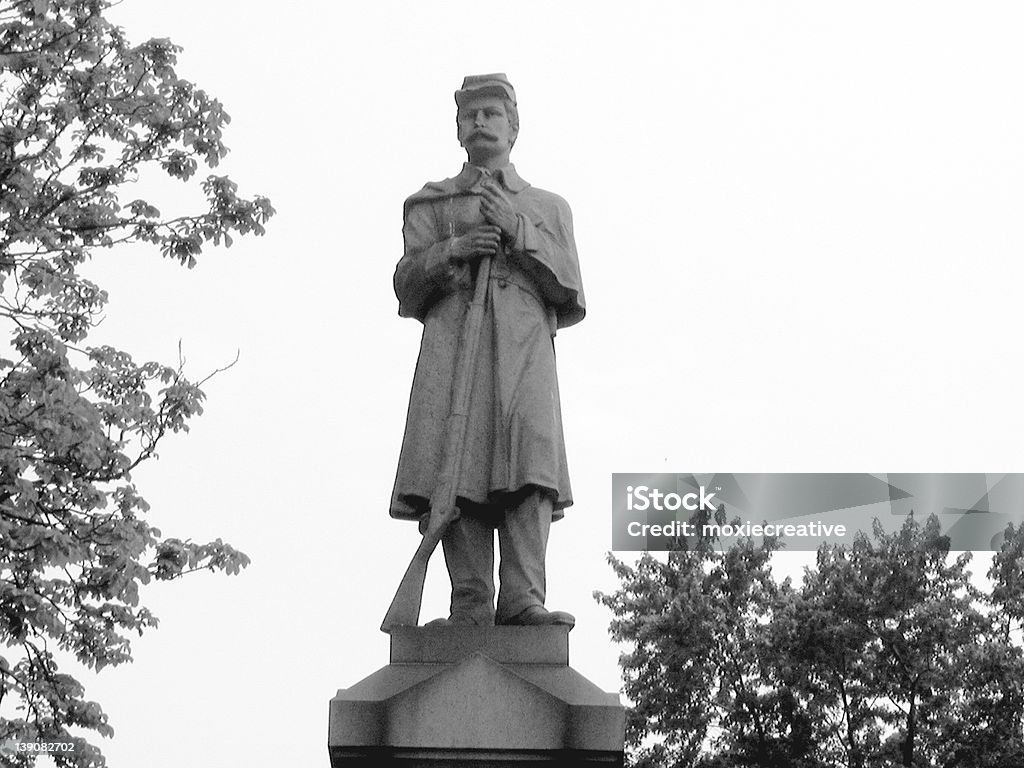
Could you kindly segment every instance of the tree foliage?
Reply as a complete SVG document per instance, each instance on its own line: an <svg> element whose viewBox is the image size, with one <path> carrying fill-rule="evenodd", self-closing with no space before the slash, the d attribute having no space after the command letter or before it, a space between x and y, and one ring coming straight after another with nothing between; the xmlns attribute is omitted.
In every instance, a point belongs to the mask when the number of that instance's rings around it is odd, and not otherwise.
<svg viewBox="0 0 1024 768"><path fill-rule="evenodd" d="M633 765L645 768L882 768L1010 768L1024 764L1024 653L1020 641L1024 618L1024 528L1010 527L988 573L993 588L986 592L973 587L967 569L970 553L954 558L934 516L921 525L911 515L898 533L887 533L876 523L872 537L860 533L850 547L823 545L800 585L773 579L770 563L777 542L746 540L722 553L707 539L669 553L666 562L644 554L633 567L609 556L622 585L615 594L595 596L614 612L611 635L631 648L620 659L631 707L626 727Z"/></svg>
<svg viewBox="0 0 1024 768"><path fill-rule="evenodd" d="M131 471L153 456L166 434L187 431L189 420L202 412L202 383L187 379L180 364L137 363L126 351L85 342L108 300L106 292L80 274L82 265L102 249L126 243L146 243L190 268L206 243L232 245L232 234L260 234L273 209L266 198L243 199L229 177L209 175L200 185L208 204L203 212L167 217L149 199L121 199L154 176L189 181L201 164L211 168L227 153L221 131L229 119L219 102L175 73L177 48L165 39L134 45L104 16L107 0L0 0L0 317L10 334L7 352L0 348L0 556L0 742L75 742L74 753L54 755L58 766L102 766L102 753L79 735L84 732L112 734L105 714L74 677L58 668L58 653L96 669L130 660L129 636L156 625L156 618L140 603L140 585L203 568L235 573L249 561L221 540L203 544L165 536L145 520L148 506L133 484ZM12 765L31 765L31 755L15 753Z"/></svg>

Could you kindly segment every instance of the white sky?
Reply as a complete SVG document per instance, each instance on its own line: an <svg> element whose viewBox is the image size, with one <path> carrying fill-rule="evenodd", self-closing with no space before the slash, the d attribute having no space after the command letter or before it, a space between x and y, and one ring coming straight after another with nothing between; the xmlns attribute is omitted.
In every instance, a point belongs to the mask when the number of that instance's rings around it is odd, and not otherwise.
<svg viewBox="0 0 1024 768"><path fill-rule="evenodd" d="M92 678L87 690L109 713L117 736L103 745L112 767L326 765L327 706L332 695L387 663L388 642L377 628L418 538L414 527L386 516L421 328L398 317L390 279L401 250L401 201L426 181L456 174L464 158L455 137L453 92L467 73L507 71L520 99L521 132L512 158L526 180L564 196L572 205L590 315L557 338L564 417L576 504L553 530L549 554L549 605L576 613L572 665L604 689L618 689L617 653L591 592L616 586L603 557L610 544L611 472L928 471L1004 472L1024 469L1020 342L1024 190L1023 5L1013 2L737 2L301 3L127 0L113 12L134 41L166 36L185 48L177 69L221 100L233 118L226 137L232 153L223 165L246 193L266 193L279 211L266 237L207 252L191 273L143 249L102 255L89 272L112 294L107 319L97 335L146 359L174 360L179 338L196 377L241 356L237 366L209 382L207 410L188 437L175 437L136 479L165 535L227 539L253 558L241 577L200 575L144 593L162 626L135 643L135 663ZM446 614L447 581L440 555L432 564L423 616Z"/></svg>

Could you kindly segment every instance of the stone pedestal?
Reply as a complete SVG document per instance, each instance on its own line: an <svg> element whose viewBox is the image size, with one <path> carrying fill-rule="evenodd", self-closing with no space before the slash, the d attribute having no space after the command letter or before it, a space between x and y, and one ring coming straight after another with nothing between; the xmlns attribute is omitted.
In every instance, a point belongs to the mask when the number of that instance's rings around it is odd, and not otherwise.
<svg viewBox="0 0 1024 768"><path fill-rule="evenodd" d="M568 666L568 627L545 627L474 627L402 628L391 634L391 663L350 688L341 690L330 702L329 749L332 768L378 767L413 768L456 766L463 768L526 768L532 766L623 766L624 710L616 693L605 693Z"/></svg>

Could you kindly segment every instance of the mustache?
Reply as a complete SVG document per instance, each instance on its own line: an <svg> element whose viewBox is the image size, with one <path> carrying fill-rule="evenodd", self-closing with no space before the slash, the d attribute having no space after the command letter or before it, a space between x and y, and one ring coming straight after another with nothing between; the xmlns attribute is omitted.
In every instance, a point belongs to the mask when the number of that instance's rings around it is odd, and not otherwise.
<svg viewBox="0 0 1024 768"><path fill-rule="evenodd" d="M482 129L477 129L469 134L468 139L473 139L478 137L482 137L488 139L492 141L496 141L498 137L494 134L486 130Z"/></svg>

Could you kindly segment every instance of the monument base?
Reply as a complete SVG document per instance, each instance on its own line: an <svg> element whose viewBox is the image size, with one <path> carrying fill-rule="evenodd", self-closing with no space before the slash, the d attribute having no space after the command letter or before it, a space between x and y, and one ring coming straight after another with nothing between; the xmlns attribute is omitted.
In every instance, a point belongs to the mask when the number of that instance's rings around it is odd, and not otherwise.
<svg viewBox="0 0 1024 768"><path fill-rule="evenodd" d="M330 703L329 750L332 768L394 767L525 768L535 766L623 766L624 711L617 694L604 692L568 666L568 626L399 628L391 634L391 663L350 688L340 690Z"/></svg>

